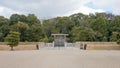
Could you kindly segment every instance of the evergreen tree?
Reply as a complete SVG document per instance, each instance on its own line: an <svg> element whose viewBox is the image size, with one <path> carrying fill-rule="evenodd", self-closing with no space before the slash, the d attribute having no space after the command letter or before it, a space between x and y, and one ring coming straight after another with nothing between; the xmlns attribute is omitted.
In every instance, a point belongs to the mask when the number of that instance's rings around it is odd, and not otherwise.
<svg viewBox="0 0 120 68"><path fill-rule="evenodd" d="M5 39L5 40L7 43L11 48L12 51L13 49L13 47L18 46L20 39L20 33L18 32L10 32L10 34L8 34L6 38Z"/></svg>

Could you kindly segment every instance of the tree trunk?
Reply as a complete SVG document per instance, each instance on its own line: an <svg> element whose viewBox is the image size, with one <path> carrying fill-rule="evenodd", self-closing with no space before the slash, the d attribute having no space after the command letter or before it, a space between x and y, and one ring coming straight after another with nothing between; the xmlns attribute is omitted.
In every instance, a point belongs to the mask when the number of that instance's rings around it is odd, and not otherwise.
<svg viewBox="0 0 120 68"><path fill-rule="evenodd" d="M11 50L12 52L14 50L12 45Z"/></svg>

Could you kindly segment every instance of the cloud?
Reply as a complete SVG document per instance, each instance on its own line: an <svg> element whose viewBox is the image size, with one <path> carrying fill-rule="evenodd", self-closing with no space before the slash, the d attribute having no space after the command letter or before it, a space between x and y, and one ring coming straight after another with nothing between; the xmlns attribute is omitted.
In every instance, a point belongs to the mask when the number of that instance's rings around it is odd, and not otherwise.
<svg viewBox="0 0 120 68"><path fill-rule="evenodd" d="M106 12L104 10L100 9L93 9L86 6L82 6L72 11L65 15L70 15L76 13L80 13L78 12L88 15L89 13L93 13L93 14L97 12Z"/></svg>
<svg viewBox="0 0 120 68"><path fill-rule="evenodd" d="M86 14L98 12L104 12L112 10L116 10L111 12L114 12L112 13L119 14L119 12L118 7L120 10L119 5L120 1L118 0L96 0L98 1L94 0L1 0L0 3L0 15L4 15L4 16L8 17L12 14L15 13L26 14L24 15L31 13L33 13L37 15L40 19L43 18L49 18L58 16L62 16L69 15L80 12ZM88 5L86 4L90 4L93 6Z"/></svg>
<svg viewBox="0 0 120 68"><path fill-rule="evenodd" d="M95 0L91 0L92 5L96 7L97 8L102 9L107 12L109 12L115 14L120 15L120 6L119 8L120 4L120 0L97 0L97 1Z"/></svg>
<svg viewBox="0 0 120 68"><path fill-rule="evenodd" d="M0 15L7 17L7 18L11 16L11 14L15 13L22 14L21 12L15 11L11 9L4 7L0 6Z"/></svg>

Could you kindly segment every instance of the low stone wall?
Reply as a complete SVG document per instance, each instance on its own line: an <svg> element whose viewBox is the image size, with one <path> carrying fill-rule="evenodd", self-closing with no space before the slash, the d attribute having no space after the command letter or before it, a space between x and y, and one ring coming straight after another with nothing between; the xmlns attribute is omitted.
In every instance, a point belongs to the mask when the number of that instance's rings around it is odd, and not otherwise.
<svg viewBox="0 0 120 68"><path fill-rule="evenodd" d="M36 45L39 43L37 42L20 42L18 46L14 47L14 50L37 50ZM0 50L10 50L11 48L7 45L6 44L8 43L4 42L0 42ZM42 45L45 43L43 42L38 42Z"/></svg>
<svg viewBox="0 0 120 68"><path fill-rule="evenodd" d="M79 47L80 47L81 44L87 44L87 50L120 50L120 45L116 44L116 42L76 42L76 46Z"/></svg>
<svg viewBox="0 0 120 68"><path fill-rule="evenodd" d="M36 45L21 45L16 47L15 46L15 50L36 50Z"/></svg>
<svg viewBox="0 0 120 68"><path fill-rule="evenodd" d="M110 46L105 45L107 46L102 45L98 46L92 45L94 46L89 46L88 45L87 50L120 50L120 46L108 45Z"/></svg>
<svg viewBox="0 0 120 68"><path fill-rule="evenodd" d="M85 49L90 50L120 50L120 45L119 45L114 42L76 42L75 44L74 42L74 47L79 48L80 48L81 43L82 44L86 44L87 46L87 48ZM39 44L40 46L40 48L44 48L45 47L45 43L43 42L32 42L34 43L30 42L31 43L27 42L28 43L24 42L26 43L23 42L21 43L16 47L14 47L14 50L36 50L37 48L36 49L36 44ZM0 45L0 50L10 50L10 47L7 45L3 43L1 44Z"/></svg>
<svg viewBox="0 0 120 68"><path fill-rule="evenodd" d="M0 50L10 50L10 47L6 45L2 45L4 44L0 45Z"/></svg>
<svg viewBox="0 0 120 68"><path fill-rule="evenodd" d="M36 45L19 45L15 47L14 46L14 50L36 50ZM7 45L0 45L0 50L10 50L10 47Z"/></svg>

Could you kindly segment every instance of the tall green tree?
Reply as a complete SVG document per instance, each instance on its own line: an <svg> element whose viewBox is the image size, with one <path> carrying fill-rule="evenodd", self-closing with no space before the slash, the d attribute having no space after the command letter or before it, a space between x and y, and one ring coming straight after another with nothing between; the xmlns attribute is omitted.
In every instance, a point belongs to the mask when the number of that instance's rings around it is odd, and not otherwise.
<svg viewBox="0 0 120 68"><path fill-rule="evenodd" d="M110 23L110 29L115 32L116 30L116 32L120 32L120 16L118 16L114 17L114 18Z"/></svg>
<svg viewBox="0 0 120 68"><path fill-rule="evenodd" d="M56 33L65 33L70 35L67 38L67 39L69 42L76 41L117 41L119 39L120 25L120 15L115 15L107 13L98 13L86 15L81 13L77 13L70 16L62 17L58 17L45 20L41 23L39 19L35 14L22 15L18 14L12 14L9 19L6 18L2 16L0 16L0 42L3 42L5 37L8 35L9 31L16 31L21 33L20 37L20 41L24 42L25 41L31 42L35 41L48 40L46 41L50 42L54 39L51 36L51 34Z"/></svg>
<svg viewBox="0 0 120 68"><path fill-rule="evenodd" d="M70 19L69 17L58 17L56 18L57 20L56 26L59 30L59 33L69 33L72 29L72 28L74 25Z"/></svg>
<svg viewBox="0 0 120 68"><path fill-rule="evenodd" d="M21 34L20 37L20 41L24 42L25 40L26 42L25 36L26 38L26 32L29 28L28 24L27 24L23 22L18 21L17 23L11 26L10 30L12 31L16 31L20 33Z"/></svg>
<svg viewBox="0 0 120 68"><path fill-rule="evenodd" d="M95 37L94 31L91 29L84 27L74 27L72 31L71 32L72 35L74 40L77 41L94 41Z"/></svg>
<svg viewBox="0 0 120 68"><path fill-rule="evenodd" d="M107 20L104 17L97 17L96 19L91 19L91 21L90 21L90 28L92 28L96 33L103 35L101 36L102 37L102 41L107 41L106 37L107 38L107 34L109 33L107 32L108 31L108 28L107 27L108 27L108 23ZM98 36L95 37L97 38ZM106 40L105 40L106 39Z"/></svg>
<svg viewBox="0 0 120 68"><path fill-rule="evenodd" d="M37 24L35 25L41 24L40 20L37 18L38 17L34 15L36 14L28 14L27 18L27 22L30 26L34 24L34 25Z"/></svg>
<svg viewBox="0 0 120 68"><path fill-rule="evenodd" d="M21 22L27 22L25 23L29 22L27 20L27 16L18 14L12 14L10 17L10 25L14 25L16 23L20 21Z"/></svg>
<svg viewBox="0 0 120 68"><path fill-rule="evenodd" d="M26 34L26 36L25 36L27 40L26 41L32 42L33 41L38 42L43 38L43 34L42 31L41 26L38 25L38 26L33 25L29 28L31 29L29 29L25 32Z"/></svg>
<svg viewBox="0 0 120 68"><path fill-rule="evenodd" d="M0 16L0 41L3 42L5 37L6 37L9 32L9 26L10 28L9 23L10 23L9 19L6 18L2 16Z"/></svg>
<svg viewBox="0 0 120 68"><path fill-rule="evenodd" d="M110 40L116 42L119 38L120 40L120 32L112 32L112 34L110 38Z"/></svg>
<svg viewBox="0 0 120 68"><path fill-rule="evenodd" d="M10 25L12 25L18 22L19 20L20 22L20 15L18 14L12 14L10 17Z"/></svg>
<svg viewBox="0 0 120 68"><path fill-rule="evenodd" d="M10 32L10 34L8 34L6 38L5 39L5 40L7 43L11 48L12 51L13 49L13 47L18 46L20 39L20 33L18 32Z"/></svg>

